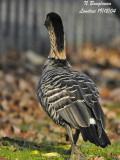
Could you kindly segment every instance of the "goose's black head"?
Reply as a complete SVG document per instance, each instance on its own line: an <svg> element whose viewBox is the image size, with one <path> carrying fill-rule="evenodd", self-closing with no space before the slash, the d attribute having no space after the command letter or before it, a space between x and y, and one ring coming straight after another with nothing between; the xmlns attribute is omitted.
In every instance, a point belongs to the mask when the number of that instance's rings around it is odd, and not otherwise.
<svg viewBox="0 0 120 160"><path fill-rule="evenodd" d="M59 15L53 12L49 13L48 13L46 17L45 24L46 28L50 31L51 27L53 27L56 38L57 47L58 51L62 51L64 48L64 30L61 18Z"/></svg>

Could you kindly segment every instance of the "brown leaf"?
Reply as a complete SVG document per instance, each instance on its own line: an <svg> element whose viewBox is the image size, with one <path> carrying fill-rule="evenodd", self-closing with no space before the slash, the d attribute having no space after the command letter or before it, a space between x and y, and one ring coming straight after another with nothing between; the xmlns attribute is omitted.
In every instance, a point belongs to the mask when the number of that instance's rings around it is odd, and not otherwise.
<svg viewBox="0 0 120 160"><path fill-rule="evenodd" d="M19 135L21 131L16 125L12 125L12 129L14 134L17 135Z"/></svg>
<svg viewBox="0 0 120 160"><path fill-rule="evenodd" d="M0 147L2 145L2 141L0 141Z"/></svg>
<svg viewBox="0 0 120 160"><path fill-rule="evenodd" d="M33 131L29 132L24 132L22 133L21 131L20 136L21 137L26 139L27 138L32 138L36 136L36 131Z"/></svg>
<svg viewBox="0 0 120 160"><path fill-rule="evenodd" d="M113 141L120 139L120 135L114 134L110 134L109 137L110 140Z"/></svg>
<svg viewBox="0 0 120 160"><path fill-rule="evenodd" d="M0 130L0 137L6 137L7 135L4 130Z"/></svg>
<svg viewBox="0 0 120 160"><path fill-rule="evenodd" d="M99 156L95 157L95 159L93 160L104 160L104 157L97 157Z"/></svg>
<svg viewBox="0 0 120 160"><path fill-rule="evenodd" d="M117 115L115 112L111 111L109 111L109 113L108 111L106 115L109 120L116 119Z"/></svg>
<svg viewBox="0 0 120 160"><path fill-rule="evenodd" d="M0 160L9 160L5 158L1 156L0 156Z"/></svg>
<svg viewBox="0 0 120 160"><path fill-rule="evenodd" d="M103 98L107 97L110 92L111 91L107 88L104 88L100 94L102 98L103 96Z"/></svg>

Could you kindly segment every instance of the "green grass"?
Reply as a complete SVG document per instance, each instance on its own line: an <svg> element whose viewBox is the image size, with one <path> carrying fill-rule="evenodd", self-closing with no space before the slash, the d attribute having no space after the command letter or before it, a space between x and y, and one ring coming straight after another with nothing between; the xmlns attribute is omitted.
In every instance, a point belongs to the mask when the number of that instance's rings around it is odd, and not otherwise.
<svg viewBox="0 0 120 160"><path fill-rule="evenodd" d="M114 105L116 104L112 105L110 105L105 108L108 108L109 110L116 109L120 109L120 105L118 104Z"/></svg>
<svg viewBox="0 0 120 160"><path fill-rule="evenodd" d="M23 124L22 124L19 126L22 131L26 131L27 132L28 131L31 124L32 123L25 123Z"/></svg>
<svg viewBox="0 0 120 160"><path fill-rule="evenodd" d="M24 144L21 148L18 146L12 147L14 143L14 141L12 144L8 142L3 144L6 145L4 146L2 145L0 148L0 155L9 160L50 160L48 159L57 160L66 160L70 157L64 154L69 148L70 147L62 143L55 143L51 142L51 144L49 143L42 143L40 144L35 146L35 143L30 142L29 144L30 145L25 147ZM96 147L95 145L88 142L86 143L82 141L81 142L81 147L80 147L82 152L87 156L85 157L89 157L90 159L90 160L94 159L92 158L97 156L101 157L103 157L107 160L114 160L116 159L114 155L120 155L120 141L116 141L115 143L110 146L109 146L104 149L100 147ZM44 155L41 154L50 153L52 152L57 152L58 154L58 156L52 157L47 157ZM37 154L36 151L33 150L37 150ZM23 147L24 145L24 149Z"/></svg>
<svg viewBox="0 0 120 160"><path fill-rule="evenodd" d="M49 144L40 144L39 147L36 147L32 146L32 144L32 142L30 146L24 149L22 147L21 149L17 146L16 148L15 146L15 151L13 146L12 148L10 144L7 146L1 146L0 149L0 155L9 160L46 160L51 159L51 158L55 160L59 160L68 159L69 156L68 156L62 153L65 153L67 151L68 147L65 148L64 146L53 146ZM41 154L50 153L52 152L57 152L58 154L58 156L52 157L47 157L44 155ZM36 152L37 150L37 154Z"/></svg>
<svg viewBox="0 0 120 160"><path fill-rule="evenodd" d="M114 110L117 116L117 118L120 118L120 111L119 112L115 111L115 109L119 109L120 110L120 104L115 104L117 105L113 104L115 105L110 105L106 107L108 110L109 108L109 110L114 112Z"/></svg>
<svg viewBox="0 0 120 160"><path fill-rule="evenodd" d="M91 155L93 157L97 156L102 157L103 157L107 160L115 160L113 159L117 160L116 159L114 155L120 155L120 140L118 141L117 141L111 145L105 148L97 147L93 144L89 143L91 142L84 143L84 141L81 149L82 151L87 157Z"/></svg>

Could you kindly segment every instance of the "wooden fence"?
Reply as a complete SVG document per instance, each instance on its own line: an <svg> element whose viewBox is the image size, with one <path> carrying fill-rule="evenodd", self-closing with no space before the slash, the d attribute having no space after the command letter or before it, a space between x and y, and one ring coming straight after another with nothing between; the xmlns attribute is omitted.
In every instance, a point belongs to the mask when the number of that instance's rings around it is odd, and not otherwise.
<svg viewBox="0 0 120 160"><path fill-rule="evenodd" d="M109 46L114 38L120 35L120 20L113 14L80 14L79 11L83 8L89 9L91 7L91 9L96 9L96 6L84 6L83 0L0 0L0 53L4 53L8 51L22 51L32 49L38 53L43 54L48 53L49 47L49 40L48 33L45 28L43 24L47 13L52 11L56 12L62 16L63 22L65 30L67 42L67 45L73 45L74 49L76 49L78 45L82 45L87 42L93 43L97 45L105 44ZM102 0L95 0L96 2L100 2Z"/></svg>

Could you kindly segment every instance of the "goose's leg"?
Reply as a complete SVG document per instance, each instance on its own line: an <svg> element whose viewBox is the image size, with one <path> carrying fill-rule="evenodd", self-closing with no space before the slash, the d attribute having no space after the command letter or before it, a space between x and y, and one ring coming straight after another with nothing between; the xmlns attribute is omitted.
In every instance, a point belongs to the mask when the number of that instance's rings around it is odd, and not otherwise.
<svg viewBox="0 0 120 160"><path fill-rule="evenodd" d="M76 146L76 143L79 137L80 131L80 129L76 129L76 132L73 136L74 143ZM67 133L66 135L66 141L70 140L69 139L69 137Z"/></svg>
<svg viewBox="0 0 120 160"><path fill-rule="evenodd" d="M79 137L80 131L80 129L76 129L76 132L73 136L74 143L76 146L76 143Z"/></svg>
<svg viewBox="0 0 120 160"><path fill-rule="evenodd" d="M65 124L66 131L69 137L70 143L71 141L71 145L70 152L71 152L70 159L68 160L86 160L85 156L84 155L81 151L77 149L77 147L74 143L73 136L72 135L72 131L69 125ZM78 138L78 133L76 137L75 135L76 138L76 142Z"/></svg>
<svg viewBox="0 0 120 160"><path fill-rule="evenodd" d="M67 151L67 154L71 154L72 148L76 147L75 146L73 138L72 131L70 127L70 126L65 124L65 127L67 134L68 137L65 139L70 140L71 144L71 148Z"/></svg>

